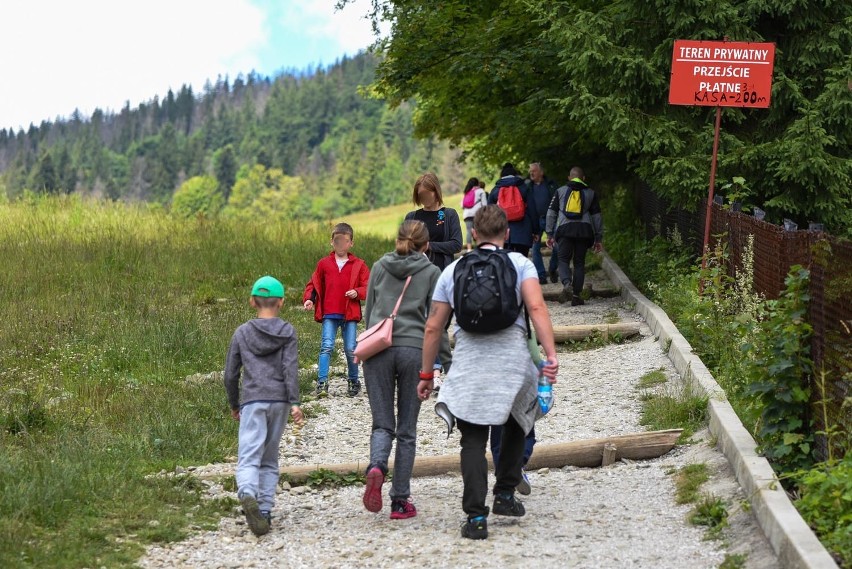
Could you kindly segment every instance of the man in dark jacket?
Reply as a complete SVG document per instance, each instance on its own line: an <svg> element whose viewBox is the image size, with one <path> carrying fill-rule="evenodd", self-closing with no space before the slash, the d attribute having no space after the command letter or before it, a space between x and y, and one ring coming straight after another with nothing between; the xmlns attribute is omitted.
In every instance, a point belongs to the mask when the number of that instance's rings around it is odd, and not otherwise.
<svg viewBox="0 0 852 569"><path fill-rule="evenodd" d="M556 283L558 279L557 269L558 265L557 250L553 248L547 272L545 268L541 252L543 232L546 224L546 213L558 187L557 183L546 176L543 168L539 162L532 162L529 167L529 178L525 181L539 214L539 239L532 244L532 261L537 270L540 284L546 284L549 272L550 282Z"/></svg>
<svg viewBox="0 0 852 569"><path fill-rule="evenodd" d="M584 284L585 256L588 249L593 246L596 252L600 252L602 248L603 227L600 207L597 195L585 182L585 175L582 168L574 166L570 171L568 184L559 188L551 203L546 215L546 232L548 236L548 245L558 241L559 275L564 288L560 302L571 301L572 306L581 305L585 303L580 296ZM575 191L580 199L580 206L577 212L571 212L568 203ZM573 274L570 266L573 260Z"/></svg>
<svg viewBox="0 0 852 569"><path fill-rule="evenodd" d="M539 214L534 200L530 199L529 189L511 163L505 163L502 169L500 178L489 196L488 203L499 205L499 196L502 189L513 186L518 188L525 205L524 217L517 221L509 221L509 236L504 246L506 250L518 252L527 257L534 241L538 240L540 235L539 220Z"/></svg>

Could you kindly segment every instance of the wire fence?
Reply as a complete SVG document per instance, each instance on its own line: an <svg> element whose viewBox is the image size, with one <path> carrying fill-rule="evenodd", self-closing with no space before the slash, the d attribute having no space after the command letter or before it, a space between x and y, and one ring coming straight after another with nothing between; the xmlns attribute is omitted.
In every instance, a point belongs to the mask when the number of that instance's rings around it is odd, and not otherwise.
<svg viewBox="0 0 852 569"><path fill-rule="evenodd" d="M817 439L817 450L823 459L827 457L829 443L841 450L837 440L826 436L826 424L849 437L852 432L852 243L819 231L804 231L774 225L758 219L753 215L737 212L713 203L711 217L711 249L721 237L727 241L730 269L734 273L742 267L742 257L750 235L754 241L754 290L769 299L778 298L785 288L784 282L790 267L799 264L811 270L809 311L808 318L813 328L811 348L815 372L811 382L811 409L816 432L822 433ZM669 235L676 229L685 243L697 255L701 255L706 215L706 200L693 212L673 208L648 188L642 188L639 207L645 222L646 236Z"/></svg>

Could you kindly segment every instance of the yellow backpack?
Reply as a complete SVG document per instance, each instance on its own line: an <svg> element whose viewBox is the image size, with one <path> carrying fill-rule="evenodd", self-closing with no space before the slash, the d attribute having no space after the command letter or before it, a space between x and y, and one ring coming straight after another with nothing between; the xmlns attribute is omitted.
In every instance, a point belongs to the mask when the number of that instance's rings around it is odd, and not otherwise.
<svg viewBox="0 0 852 569"><path fill-rule="evenodd" d="M583 193L581 189L571 189L566 200L565 211L566 217L570 220L575 220L582 219L583 209Z"/></svg>

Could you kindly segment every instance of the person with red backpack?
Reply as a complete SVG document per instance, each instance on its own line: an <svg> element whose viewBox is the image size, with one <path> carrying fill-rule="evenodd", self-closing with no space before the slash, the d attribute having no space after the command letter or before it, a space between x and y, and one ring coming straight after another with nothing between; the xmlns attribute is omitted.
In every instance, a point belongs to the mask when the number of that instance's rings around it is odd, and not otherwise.
<svg viewBox="0 0 852 569"><path fill-rule="evenodd" d="M496 204L506 213L509 229L509 235L505 245L505 249L520 253L524 256L528 256L532 244L539 239L539 235L541 231L539 224L539 214L534 200L530 199L529 188L511 163L505 163L501 171L501 176L488 198L489 204Z"/></svg>

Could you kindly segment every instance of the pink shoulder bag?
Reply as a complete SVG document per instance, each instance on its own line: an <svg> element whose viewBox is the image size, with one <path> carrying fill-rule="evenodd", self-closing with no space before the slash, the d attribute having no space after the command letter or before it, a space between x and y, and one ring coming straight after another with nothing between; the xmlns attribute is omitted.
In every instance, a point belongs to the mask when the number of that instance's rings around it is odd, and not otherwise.
<svg viewBox="0 0 852 569"><path fill-rule="evenodd" d="M357 338L357 344L354 353L358 360L365 361L376 354L386 349L392 345L392 339L393 323L396 318L403 296L411 280L411 275L406 280L405 284L392 313L389 317L383 319L378 323L362 332Z"/></svg>

